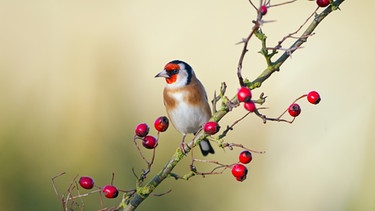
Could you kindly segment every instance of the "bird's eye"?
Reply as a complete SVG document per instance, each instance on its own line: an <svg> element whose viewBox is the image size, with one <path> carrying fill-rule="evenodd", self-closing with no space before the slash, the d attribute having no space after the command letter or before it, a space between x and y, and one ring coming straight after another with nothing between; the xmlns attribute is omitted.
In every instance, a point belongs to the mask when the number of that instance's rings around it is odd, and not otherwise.
<svg viewBox="0 0 375 211"><path fill-rule="evenodd" d="M172 75L177 74L179 70L177 69L173 69L175 70L168 71L168 75Z"/></svg>

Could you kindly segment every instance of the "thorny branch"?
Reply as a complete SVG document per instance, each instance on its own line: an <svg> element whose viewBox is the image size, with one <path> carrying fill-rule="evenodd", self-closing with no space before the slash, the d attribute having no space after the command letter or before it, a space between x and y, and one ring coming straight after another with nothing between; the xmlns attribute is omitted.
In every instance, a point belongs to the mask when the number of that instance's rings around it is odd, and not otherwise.
<svg viewBox="0 0 375 211"><path fill-rule="evenodd" d="M304 22L297 30L287 35L280 40L275 47L267 47L265 34L261 29L263 24L274 21L264 21L260 8L264 5L269 8L283 5L295 2L294 0L272 5L270 0L261 0L258 7L250 0L248 1L256 11L256 19L252 21L253 25L247 37L237 44L243 44L237 66L237 75L240 86L245 86L251 89L259 88L275 71L279 71L282 65L296 50L301 48L302 44L311 36L318 25L333 11L338 9L339 5L346 0L341 0L331 1L331 5L318 14L316 9ZM138 145L135 137L134 142L142 158L147 164L147 168L137 179L137 188L127 191L120 191L125 193L119 207L105 208L101 200L102 210L118 210L129 211L134 210L150 195L158 196L168 194L171 190L158 194L152 194L155 189L168 177L186 180L196 175L220 174L235 164L223 164L217 161L203 160L192 158L191 171L183 176L180 176L172 172L178 163L196 146L204 139L211 138L203 130L199 130L188 144L183 153L179 147L171 158L165 165L151 180L144 184L143 183L150 171L155 157L155 148L150 160L146 159ZM262 45L261 53L266 60L267 66L260 75L251 81L243 77L242 73L244 57L248 51L248 47L249 41L255 36L261 41ZM218 122L234 108L240 105L236 96L230 99L224 94L227 88L226 84L222 82L219 95L214 95L212 102L212 107L213 115L210 121ZM62 173L52 178L53 187L55 192L62 204L64 210L76 207L84 208L84 203L81 201L82 207L74 199L80 199L86 195L79 192L76 181L78 174L69 186L67 196L59 195L55 186L54 179L66 173ZM234 146L258 153L263 153L265 152L251 150L240 144L232 143L224 143L222 140L235 125L249 114L249 112L224 130L215 141L223 148L233 149ZM210 163L216 165L211 171L205 172L199 172L194 165L195 162L199 162ZM268 120L275 121L291 122L295 119L288 121L281 118L284 113L277 118L269 118L259 112L260 107L253 112L265 122ZM292 45L287 48L283 48L282 44L289 38L297 39ZM266 97L264 97L262 93L260 98L253 101L262 105L265 101ZM272 60L273 56L279 51L285 51L277 59ZM306 26L307 26L301 36L295 36ZM76 190L78 194L73 196L72 191ZM99 189L92 192L99 192L100 197L102 197L101 193ZM218 109L217 107L218 102L222 102ZM312 16L314 18L311 22Z"/></svg>
<svg viewBox="0 0 375 211"><path fill-rule="evenodd" d="M299 38L289 47L290 51L286 51L274 62L263 71L254 81L246 83L247 86L252 89L260 87L265 80L271 76L274 72L279 70L279 69L286 60L290 57L292 53L300 47L313 33L316 28L324 19L326 17L333 11L338 9L340 4L344 2L346 0L335 0L337 1L333 1L333 5L328 6L327 8L323 10L320 14L316 14L314 18L307 28Z"/></svg>
<svg viewBox="0 0 375 211"><path fill-rule="evenodd" d="M315 34L313 33L307 35L303 35L300 37L294 37L293 35L297 34L308 22L316 13L318 9L317 7L316 9L306 20L297 30L291 33L290 33L278 42L278 43L274 48L270 48L270 49L275 50L280 49L282 47L282 43L289 38L304 39L308 38L308 36L311 36Z"/></svg>
<svg viewBox="0 0 375 211"><path fill-rule="evenodd" d="M237 68L237 74L240 86L246 86L252 89L260 87L262 83L281 67L281 66L290 56L297 49L307 40L321 21L341 4L345 0L335 0L332 5L328 7L322 12L316 15L314 19L310 24L302 35L289 47L290 51L289 52L285 52L274 62L263 71L256 79L251 82L244 80L241 72L244 58L247 51L248 43L255 33L258 32L262 23L262 18L257 7L250 1L251 5L257 10L257 19L252 23L254 24L247 38L242 40L243 46L242 52L241 52ZM166 178L170 176L177 178L179 177L171 173L174 168L184 156L180 149L178 149L162 170L149 182L143 187L138 189L137 192L126 207L122 209L128 211L136 209L149 194ZM217 110L215 106L213 117L209 120L219 122L232 108L227 105L237 105L238 103L236 96L227 102L223 102L221 108ZM196 146L202 140L208 136L202 131L201 131L195 135L189 146ZM212 103L216 103L218 99L216 95ZM229 98L220 97L220 99L224 100ZM186 149L186 153L189 153L190 149Z"/></svg>

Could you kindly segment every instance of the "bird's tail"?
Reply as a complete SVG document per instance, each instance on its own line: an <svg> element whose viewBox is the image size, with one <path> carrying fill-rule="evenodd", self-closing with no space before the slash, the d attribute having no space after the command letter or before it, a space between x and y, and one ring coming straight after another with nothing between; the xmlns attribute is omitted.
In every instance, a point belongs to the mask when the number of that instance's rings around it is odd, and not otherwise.
<svg viewBox="0 0 375 211"><path fill-rule="evenodd" d="M203 139L199 144L201 151L204 156L206 156L210 153L214 154L215 153L213 148L210 143L207 139Z"/></svg>

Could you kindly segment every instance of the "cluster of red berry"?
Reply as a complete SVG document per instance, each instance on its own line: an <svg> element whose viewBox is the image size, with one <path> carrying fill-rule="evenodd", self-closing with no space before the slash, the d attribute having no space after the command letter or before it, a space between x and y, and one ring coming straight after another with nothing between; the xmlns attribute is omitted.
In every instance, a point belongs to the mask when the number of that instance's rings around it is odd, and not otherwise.
<svg viewBox="0 0 375 211"><path fill-rule="evenodd" d="M245 180L247 175L248 171L247 167L244 165L242 164L247 164L251 162L252 160L252 155L250 151L246 150L244 151L242 151L239 156L239 163L233 165L231 170L232 174L237 180L237 181L241 181L241 182Z"/></svg>
<svg viewBox="0 0 375 211"><path fill-rule="evenodd" d="M312 104L318 104L321 100L319 93L315 91L312 91L307 94L308 95L304 95L301 97L307 97L307 100ZM288 113L293 117L297 117L301 112L301 107L296 103L292 103L288 108Z"/></svg>
<svg viewBox="0 0 375 211"><path fill-rule="evenodd" d="M237 98L239 101L244 103L244 108L250 112L254 112L256 108L255 103L251 100L252 96L251 90L247 87L244 86L240 88L237 93Z"/></svg>
<svg viewBox="0 0 375 211"><path fill-rule="evenodd" d="M136 126L135 132L136 136L142 140L142 144L145 148L150 149L154 149L158 144L158 140L153 136L148 135L149 131L149 127L146 123L142 123ZM154 127L158 132L162 132L166 131L169 125L169 121L167 117L163 116L161 116L156 119L154 123ZM98 187L103 193L107 198L115 198L119 195L119 191L116 187L111 184L110 184L108 185L107 185L102 188ZM92 189L94 186L94 179L88 176L83 176L79 179L79 183L82 188L87 189Z"/></svg>
<svg viewBox="0 0 375 211"><path fill-rule="evenodd" d="M110 198L115 198L118 196L119 192L117 188L115 186L111 185L107 185L102 188L101 189L105 196L105 197ZM82 188L87 189L92 189L94 186L94 182L93 178L92 178L88 176L83 176L79 179L79 183Z"/></svg>
<svg viewBox="0 0 375 211"><path fill-rule="evenodd" d="M251 99L252 95L251 90L247 87L244 86L239 89L237 93L237 98L239 102L244 103L244 108L250 112L254 112L256 109L256 107L254 103ZM307 100L312 104L317 104L319 103L321 99L319 93L315 91L312 91L307 94L308 95L304 95L300 98L305 97L307 97ZM294 102L289 106L287 110L289 114L293 117L297 117L301 112L301 108L298 104Z"/></svg>
<svg viewBox="0 0 375 211"><path fill-rule="evenodd" d="M231 171L233 176L239 181L243 181L246 179L247 173L248 172L247 167L242 164L247 164L251 162L252 158L252 155L250 151L246 150L245 150L240 153L239 158L239 162L241 163L234 164ZM219 131L220 127L218 123L216 122L207 122L203 127L204 130L206 134L212 135L216 134ZM251 95L250 93L250 98L248 94L251 92L245 91L247 94L248 99L245 101L249 102L253 102L249 99L251 99ZM245 97L244 94L243 97Z"/></svg>
<svg viewBox="0 0 375 211"><path fill-rule="evenodd" d="M154 136L148 135L149 131L149 127L146 123L142 123L138 125L137 124L135 131L136 136L142 138L142 144L145 148L150 149L154 149L158 144L158 138L157 140ZM160 117L159 117L155 120L154 125L155 129L159 132L163 132L167 130L169 126L169 120L166 116L162 116Z"/></svg>
<svg viewBox="0 0 375 211"><path fill-rule="evenodd" d="M252 155L250 151L245 150L240 153L239 158L239 162L231 166L232 168L231 172L234 177L239 181L245 181L248 171L247 167L244 164L250 163L252 159ZM154 149L158 144L158 139L153 136L148 135L150 128L146 123L141 123L136 127L135 131L136 137L142 139L142 144L145 148L150 149ZM295 101L289 106L287 110L289 114L293 117L297 117L301 112L301 107L295 102L302 98L307 97L307 100L312 104L318 104L321 99L319 93L315 91L312 91L302 96ZM247 87L243 86L238 90L237 94L237 98L240 103L243 103L245 109L251 112L255 112L256 108L254 101L252 101L252 95L251 90ZM166 131L169 125L169 121L167 117L161 116L156 119L154 123L154 127L158 132L162 132ZM211 135L215 135L220 129L220 125L216 122L210 121L205 123L202 128L206 134Z"/></svg>
<svg viewBox="0 0 375 211"><path fill-rule="evenodd" d="M234 164L231 171L233 176L239 181L244 181L246 178L248 170L246 166L242 164L247 164L251 162L252 158L252 155L250 151L246 150L245 150L240 153L239 158L239 162L241 163ZM216 122L207 122L203 127L204 130L206 134L212 135L216 134L219 131L220 127L218 123ZM247 94L241 95L241 100L246 98L247 103L251 102L251 93L249 89L245 90L244 88L241 92L243 91ZM255 110L255 105L254 108Z"/></svg>
<svg viewBox="0 0 375 211"><path fill-rule="evenodd" d="M248 171L247 167L242 164L249 164L252 159L252 155L250 151L246 150L241 152L239 156L239 163L232 165L232 175L239 181L245 181ZM295 101L289 106L287 110L289 114L293 117L297 117L301 112L301 107L295 102L302 98L306 97L308 101L312 104L318 104L321 100L319 93L315 91L312 91L302 96ZM254 112L256 109L255 103L251 100L252 96L251 90L247 87L244 86L239 89L237 93L237 98L240 103L244 103L244 108L250 112ZM279 120L281 116L280 117L275 120Z"/></svg>

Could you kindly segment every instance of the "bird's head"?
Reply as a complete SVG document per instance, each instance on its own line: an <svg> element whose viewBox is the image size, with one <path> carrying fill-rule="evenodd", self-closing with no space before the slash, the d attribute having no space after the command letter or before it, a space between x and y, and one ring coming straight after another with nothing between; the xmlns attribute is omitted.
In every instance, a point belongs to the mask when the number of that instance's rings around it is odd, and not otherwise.
<svg viewBox="0 0 375 211"><path fill-rule="evenodd" d="M190 82L193 76L194 78L194 74L193 70L190 65L185 62L178 60L173 60L165 65L164 70L157 74L155 77L164 77L167 83L167 86L175 88L177 88L185 86L190 83Z"/></svg>

